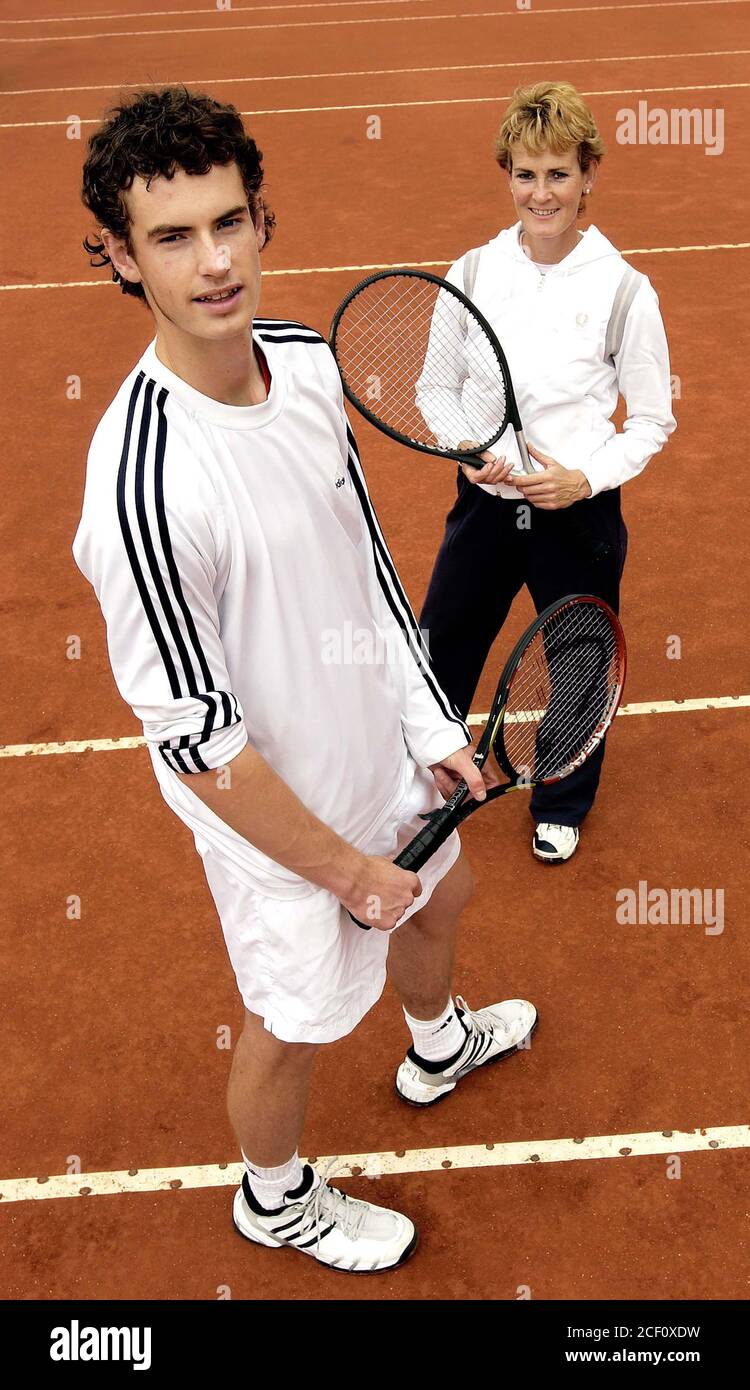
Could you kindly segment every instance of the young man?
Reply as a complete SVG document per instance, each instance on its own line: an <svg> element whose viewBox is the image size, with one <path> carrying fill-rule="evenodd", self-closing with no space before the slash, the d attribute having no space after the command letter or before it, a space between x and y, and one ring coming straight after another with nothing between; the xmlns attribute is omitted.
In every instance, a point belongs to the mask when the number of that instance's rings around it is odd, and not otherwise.
<svg viewBox="0 0 750 1390"><path fill-rule="evenodd" d="M95 590L105 618L110 659L119 690L141 721L163 798L194 833L245 1006L245 1026L233 1057L227 1107L247 1168L233 1206L239 1233L265 1246L293 1245L330 1267L380 1271L403 1263L417 1243L411 1220L338 1192L297 1156L316 1047L348 1035L383 992L387 957L413 1040L395 1081L400 1095L415 1106L435 1103L469 1071L523 1047L537 1023L533 1005L514 999L474 1012L450 992L456 922L471 893L471 878L455 833L416 877L391 862L420 826L419 817L465 776L477 798L486 795L466 728L434 680L417 627L370 504L333 357L322 336L298 323L257 317L261 249L275 222L262 197L262 158L234 108L177 87L138 93L111 114L89 142L82 197L101 229L101 241L84 245L103 254L124 292L141 298L154 315L156 334L102 418L91 443L75 559ZM373 659L353 661L346 642L370 634ZM372 922L365 932L351 918Z"/></svg>

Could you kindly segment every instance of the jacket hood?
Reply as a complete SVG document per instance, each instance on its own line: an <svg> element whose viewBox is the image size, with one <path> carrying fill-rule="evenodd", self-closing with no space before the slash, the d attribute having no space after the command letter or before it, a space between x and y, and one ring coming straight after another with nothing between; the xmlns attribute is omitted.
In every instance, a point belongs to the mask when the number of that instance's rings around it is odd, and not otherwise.
<svg viewBox="0 0 750 1390"><path fill-rule="evenodd" d="M612 257L620 259L620 253L608 239L592 224L586 229L577 246L559 263L550 267L547 273L572 274L593 262ZM502 230L490 244L500 253L512 260L527 265L531 264L520 244L519 239L523 224L519 221L511 227Z"/></svg>

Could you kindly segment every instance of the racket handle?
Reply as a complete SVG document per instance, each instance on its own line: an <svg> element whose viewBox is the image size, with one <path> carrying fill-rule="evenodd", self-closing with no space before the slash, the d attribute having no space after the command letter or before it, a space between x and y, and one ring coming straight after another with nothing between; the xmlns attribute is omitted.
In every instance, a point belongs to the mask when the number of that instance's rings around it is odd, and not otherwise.
<svg viewBox="0 0 750 1390"><path fill-rule="evenodd" d="M447 805L432 813L424 828L409 842L394 861L396 867L416 872L425 864L432 854L451 834L457 823L456 812L453 807Z"/></svg>
<svg viewBox="0 0 750 1390"><path fill-rule="evenodd" d="M515 436L521 459L523 470L527 475L536 471L530 457L522 429L514 429ZM461 461L470 464L478 469L484 466L484 461L480 454L468 454L456 455Z"/></svg>
<svg viewBox="0 0 750 1390"><path fill-rule="evenodd" d="M393 862L397 867L415 872L429 859L431 855L448 837L457 824L455 808L447 805L429 814L425 827L405 847ZM349 912L350 919L363 930L371 930L371 924L363 923Z"/></svg>
<svg viewBox="0 0 750 1390"><path fill-rule="evenodd" d="M351 920L359 927L363 930L367 930L368 931L372 929L371 924L366 924L355 918L351 912L347 912Z"/></svg>
<svg viewBox="0 0 750 1390"><path fill-rule="evenodd" d="M477 809L478 805L486 804L464 799L465 784L461 782L451 802L429 814L425 827L405 847L393 862L400 868L417 872L459 824ZM515 782L487 789L486 802L494 801L508 792L519 788ZM372 925L361 922L349 913L351 920L363 930L370 930ZM457 793L461 793L461 799L457 800Z"/></svg>
<svg viewBox="0 0 750 1390"><path fill-rule="evenodd" d="M514 431L523 467L525 473L530 474L535 471L522 430L516 428Z"/></svg>

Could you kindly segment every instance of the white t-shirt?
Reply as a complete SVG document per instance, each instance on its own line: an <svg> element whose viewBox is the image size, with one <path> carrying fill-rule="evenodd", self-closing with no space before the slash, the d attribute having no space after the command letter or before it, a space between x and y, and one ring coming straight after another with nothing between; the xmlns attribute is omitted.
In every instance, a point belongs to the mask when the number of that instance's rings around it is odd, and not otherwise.
<svg viewBox="0 0 750 1390"><path fill-rule="evenodd" d="M361 847L400 802L411 758L424 768L471 742L467 728L435 681L416 622L375 517L344 408L339 372L325 339L306 326L279 320L255 319L252 338L266 356L272 379L267 401L253 406L228 406L197 391L159 362L153 340L121 387L95 431L89 451L82 514L73 546L75 561L95 589L105 620L110 661L118 689L141 723L164 799L193 831L198 849L207 844L225 855L244 882L277 896L300 896L310 885L261 853L204 805L176 773L224 768L249 741L313 812L348 841Z"/></svg>

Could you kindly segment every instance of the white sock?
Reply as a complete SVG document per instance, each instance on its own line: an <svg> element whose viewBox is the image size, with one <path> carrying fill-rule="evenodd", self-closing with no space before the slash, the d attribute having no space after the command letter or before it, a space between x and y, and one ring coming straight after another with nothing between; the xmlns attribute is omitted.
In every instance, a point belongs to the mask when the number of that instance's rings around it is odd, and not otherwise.
<svg viewBox="0 0 750 1390"><path fill-rule="evenodd" d="M404 1016L412 1034L414 1049L418 1056L427 1061L437 1061L444 1060L456 1054L462 1046L466 1038L466 1032L460 1022L456 1013L453 998L450 997L446 1008L438 1018L428 1021L412 1018L404 1008Z"/></svg>
<svg viewBox="0 0 750 1390"><path fill-rule="evenodd" d="M303 1170L297 1150L286 1163L274 1168L264 1168L251 1162L241 1149L251 1188L256 1199L263 1208L269 1211L276 1210L282 1206L285 1193L299 1187L303 1179Z"/></svg>

